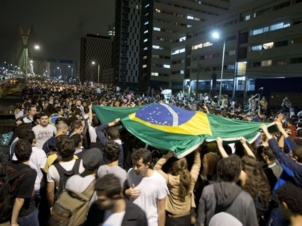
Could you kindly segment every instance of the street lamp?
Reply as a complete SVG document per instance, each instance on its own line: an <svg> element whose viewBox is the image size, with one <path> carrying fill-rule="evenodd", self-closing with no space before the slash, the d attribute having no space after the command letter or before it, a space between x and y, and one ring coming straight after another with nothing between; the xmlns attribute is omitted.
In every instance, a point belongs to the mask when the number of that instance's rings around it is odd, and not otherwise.
<svg viewBox="0 0 302 226"><path fill-rule="evenodd" d="M71 77L73 77L73 67L69 65L68 64L68 68L72 69L71 70Z"/></svg>
<svg viewBox="0 0 302 226"><path fill-rule="evenodd" d="M100 81L99 82L100 76L100 65L98 62L97 66L98 64L97 71L98 69L97 73L98 79L98 85ZM92 65L95 65L97 63L94 61L92 61ZM91 80L92 80L92 79L91 78Z"/></svg>
<svg viewBox="0 0 302 226"><path fill-rule="evenodd" d="M220 104L221 100L222 86L223 72L224 68L224 64L225 50L225 39L223 39L224 43L223 41L223 49L222 56L221 69L220 84L219 95L218 104ZM220 39L220 34L217 32L213 32L212 35L213 38L216 39Z"/></svg>
<svg viewBox="0 0 302 226"><path fill-rule="evenodd" d="M61 68L59 67L56 68L60 71L60 80L61 78Z"/></svg>
<svg viewBox="0 0 302 226"><path fill-rule="evenodd" d="M29 49L28 48L28 44L25 48L25 84L27 84L27 80L28 68L28 53ZM34 49L36 50L40 50L40 46L38 45L34 45Z"/></svg>

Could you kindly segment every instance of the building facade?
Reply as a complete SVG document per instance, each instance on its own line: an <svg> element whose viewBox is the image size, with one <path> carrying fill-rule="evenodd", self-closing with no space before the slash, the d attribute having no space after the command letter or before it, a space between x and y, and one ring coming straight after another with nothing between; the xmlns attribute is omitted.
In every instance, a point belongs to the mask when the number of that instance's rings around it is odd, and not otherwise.
<svg viewBox="0 0 302 226"><path fill-rule="evenodd" d="M218 93L219 91L231 93L234 97L236 91L244 91L244 93L255 89L255 79L264 78L278 78L301 77L302 73L302 0L258 0L246 5L232 11L223 17L217 19L206 23L198 28L192 28L185 32L181 32L174 34L174 44L172 48L171 55L172 62L171 69L171 74L178 81L182 81L182 87L176 86L172 83L169 84L172 89L182 89L188 92L192 91L197 93L197 91ZM220 39L216 40L212 37L213 31L220 32ZM182 42L176 42L183 37L187 38Z"/></svg>
<svg viewBox="0 0 302 226"><path fill-rule="evenodd" d="M201 24L206 21L214 18L228 11L230 4L230 0L206 0L204 1L190 0L116 0L116 24L115 49L116 59L118 59L115 63L115 72L120 83L138 83L142 91L148 86L165 88L170 86L170 81L174 79L171 75L170 71L171 63L171 50L173 42L173 34Z"/></svg>
<svg viewBox="0 0 302 226"><path fill-rule="evenodd" d="M116 9L115 28L114 51L113 50L114 57L114 71L116 79L116 83L118 83L121 85L125 85L131 83L137 83L139 74L139 60L140 36L141 38L140 31L141 23L140 19L141 15L141 0L116 0Z"/></svg>
<svg viewBox="0 0 302 226"><path fill-rule="evenodd" d="M81 38L81 52L80 56L81 58L80 63L81 61L80 70L80 81L83 82L87 81L92 82L103 82L101 74L103 70L107 69L112 68L112 45L113 43L111 37L89 34Z"/></svg>

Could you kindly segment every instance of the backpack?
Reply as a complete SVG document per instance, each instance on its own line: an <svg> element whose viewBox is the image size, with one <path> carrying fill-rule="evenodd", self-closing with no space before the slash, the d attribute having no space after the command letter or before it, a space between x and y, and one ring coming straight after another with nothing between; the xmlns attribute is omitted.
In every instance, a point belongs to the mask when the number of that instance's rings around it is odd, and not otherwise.
<svg viewBox="0 0 302 226"><path fill-rule="evenodd" d="M84 224L86 220L90 201L94 192L95 179L82 193L73 191L69 189L64 190L60 197L54 204L52 209L53 213L50 218L48 224L50 226L79 226Z"/></svg>
<svg viewBox="0 0 302 226"><path fill-rule="evenodd" d="M19 182L19 177L23 174L24 174L31 169L29 168L24 168L20 170L19 171L15 170L9 175L6 173L8 172L7 168L7 164L6 162L3 166L2 171L0 177L0 223L2 223L10 220L16 195Z"/></svg>
<svg viewBox="0 0 302 226"><path fill-rule="evenodd" d="M65 189L66 183L67 181L71 176L79 174L80 159L76 159L74 164L72 170L68 171L63 168L59 162L55 163L54 165L58 172L60 177L58 189L56 192L56 197L59 197Z"/></svg>

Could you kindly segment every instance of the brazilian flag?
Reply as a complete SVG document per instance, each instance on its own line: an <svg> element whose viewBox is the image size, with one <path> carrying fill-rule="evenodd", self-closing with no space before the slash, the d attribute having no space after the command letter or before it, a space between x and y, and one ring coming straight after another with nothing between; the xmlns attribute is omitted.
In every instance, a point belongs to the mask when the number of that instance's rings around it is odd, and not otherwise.
<svg viewBox="0 0 302 226"><path fill-rule="evenodd" d="M163 150L169 150L174 152L179 158L184 156L195 150L199 145L205 141L209 142L214 141L219 137L228 142L237 141L244 136L249 143L253 142L259 134L259 128L261 123L253 122L246 122L222 117L197 111L186 110L172 105L161 103L141 106L134 108L126 108L106 107L92 106L102 123L113 121L116 118L120 118L123 125L129 132L147 144L156 148Z"/></svg>

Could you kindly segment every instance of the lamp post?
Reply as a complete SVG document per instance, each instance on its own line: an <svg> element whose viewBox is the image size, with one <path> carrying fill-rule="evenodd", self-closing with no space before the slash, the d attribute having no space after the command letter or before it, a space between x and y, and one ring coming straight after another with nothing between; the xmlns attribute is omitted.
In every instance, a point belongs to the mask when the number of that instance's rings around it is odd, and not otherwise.
<svg viewBox="0 0 302 226"><path fill-rule="evenodd" d="M97 67L97 79L99 85L100 80L99 82L100 78L100 65L98 62ZM91 64L94 65L97 63L94 61L93 60ZM91 80L92 80L92 79L91 78Z"/></svg>
<svg viewBox="0 0 302 226"><path fill-rule="evenodd" d="M28 68L28 54L29 48L28 50L28 45L26 45L25 50L25 84L27 84L27 80ZM36 50L40 50L40 46L38 45L34 45L34 49Z"/></svg>
<svg viewBox="0 0 302 226"><path fill-rule="evenodd" d="M219 94L218 104L220 104L221 100L222 89L222 85L223 73L224 67L225 51L225 38L223 41L223 50L222 54L221 69L220 83ZM216 39L220 39L220 34L217 32L213 32L212 35L213 38Z"/></svg>
<svg viewBox="0 0 302 226"><path fill-rule="evenodd" d="M72 69L71 70L71 72L70 76L73 77L73 67L69 65L68 64L68 68Z"/></svg>

